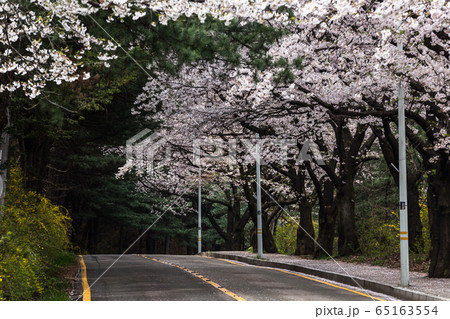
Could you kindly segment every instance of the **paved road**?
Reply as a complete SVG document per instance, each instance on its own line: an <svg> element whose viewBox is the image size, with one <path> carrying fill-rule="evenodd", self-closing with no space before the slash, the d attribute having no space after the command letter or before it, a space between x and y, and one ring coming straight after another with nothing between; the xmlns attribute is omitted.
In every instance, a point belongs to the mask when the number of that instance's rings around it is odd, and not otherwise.
<svg viewBox="0 0 450 319"><path fill-rule="evenodd" d="M238 300L292 300L296 301L307 300L371 300L370 296L342 287L330 285L312 280L307 276L292 272L278 269L253 266L224 260L197 256L143 255L125 255L109 269L105 272L117 259L119 255L89 255L83 257L87 270L87 278L91 291L91 300L149 300L162 301L199 300L203 301Z"/></svg>

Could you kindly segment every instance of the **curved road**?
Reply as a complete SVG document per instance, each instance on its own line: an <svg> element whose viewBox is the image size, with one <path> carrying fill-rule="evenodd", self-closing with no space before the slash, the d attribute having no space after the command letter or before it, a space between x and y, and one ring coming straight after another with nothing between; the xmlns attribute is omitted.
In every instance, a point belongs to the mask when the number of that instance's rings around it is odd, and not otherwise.
<svg viewBox="0 0 450 319"><path fill-rule="evenodd" d="M87 282L90 287L90 300L120 300L189 301L198 300L202 301L239 300L268 300L272 301L289 300L293 301L310 300L340 300L344 301L357 300L379 300L380 296L371 298L368 291L361 292L338 285L328 284L319 280L294 272L279 269L254 266L225 260L195 256L149 255L124 255L112 266L120 255L89 255L83 257L87 272Z"/></svg>

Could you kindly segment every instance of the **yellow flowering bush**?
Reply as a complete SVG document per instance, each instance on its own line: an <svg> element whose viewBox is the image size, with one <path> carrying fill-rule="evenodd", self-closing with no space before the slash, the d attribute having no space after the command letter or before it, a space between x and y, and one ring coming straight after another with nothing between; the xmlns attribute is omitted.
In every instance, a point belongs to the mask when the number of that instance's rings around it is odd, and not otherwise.
<svg viewBox="0 0 450 319"><path fill-rule="evenodd" d="M295 253L296 247L296 241L298 225L298 221L295 221L291 219L280 218L279 225L278 224L274 235L274 239L278 249L279 253L291 255Z"/></svg>
<svg viewBox="0 0 450 319"><path fill-rule="evenodd" d="M13 300L31 300L37 297L43 290L48 270L54 257L69 246L69 231L70 220L65 210L58 206L53 205L48 199L32 191L26 191L23 187L23 179L21 169L17 166L12 166L9 171L9 176L7 184L5 205L2 210L4 215L0 219L0 299Z"/></svg>
<svg viewBox="0 0 450 319"><path fill-rule="evenodd" d="M399 233L400 229L399 222L400 218L398 212L392 212L387 218L381 219L374 215L373 215L366 220L361 232L361 248L363 255L373 257L380 259L387 259L393 256L399 256L399 250L400 244ZM419 263L424 262L428 260L431 247L430 230L429 216L426 197L422 196L420 199L420 217L422 225L422 230L423 246L417 246L415 251L411 250L410 253L411 261Z"/></svg>
<svg viewBox="0 0 450 319"><path fill-rule="evenodd" d="M399 217L397 212L392 212L388 220L384 220L375 215L370 217L365 221L365 225L362 230L361 238L364 238L360 242L362 253L367 256L376 257L388 257L399 254Z"/></svg>
<svg viewBox="0 0 450 319"><path fill-rule="evenodd" d="M295 216L292 218L283 216L278 219L278 224L274 233L274 239L279 253L288 255L292 255L295 253L297 246L297 232L299 227L300 221L299 217ZM317 236L318 230L318 223L315 221L313 221L314 232Z"/></svg>

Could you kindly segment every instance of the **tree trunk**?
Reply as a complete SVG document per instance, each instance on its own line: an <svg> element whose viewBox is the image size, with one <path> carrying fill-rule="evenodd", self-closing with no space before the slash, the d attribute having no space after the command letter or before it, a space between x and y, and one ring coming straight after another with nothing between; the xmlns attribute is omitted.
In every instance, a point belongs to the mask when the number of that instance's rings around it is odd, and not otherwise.
<svg viewBox="0 0 450 319"><path fill-rule="evenodd" d="M229 238L225 241L225 249L228 251L239 251L243 249L243 241L244 237L243 235L243 231L241 232L235 232L231 234L229 234Z"/></svg>
<svg viewBox="0 0 450 319"><path fill-rule="evenodd" d="M266 252L271 253L278 253L276 245L275 240L269 226L267 215L267 212L262 214L262 221L263 241L263 248Z"/></svg>
<svg viewBox="0 0 450 319"><path fill-rule="evenodd" d="M429 177L428 204L431 222L431 241L432 247L431 254L431 262L429 270L429 277L440 278L450 278L450 161L446 160L441 160L438 165L435 175Z"/></svg>
<svg viewBox="0 0 450 319"><path fill-rule="evenodd" d="M315 235L312 219L312 210L311 206L307 201L305 196L301 196L299 201L300 219L300 226L297 230L297 247L295 253L297 255L313 255L315 247L315 243L313 239Z"/></svg>
<svg viewBox="0 0 450 319"><path fill-rule="evenodd" d="M240 199L236 185L232 185L232 194L228 192L229 201L230 205L227 210L227 232L225 242L225 249L229 251L239 251L243 249L244 235L243 235L245 223L242 223L241 218L241 212L240 213L241 206ZM245 219L245 216L242 217Z"/></svg>
<svg viewBox="0 0 450 319"><path fill-rule="evenodd" d="M302 167L289 169L288 174L292 184L297 200L300 213L300 226L297 231L297 241L295 255L311 255L314 253L315 241L314 243L315 233L312 220L312 208L306 196L305 184L306 174L306 170L304 166L300 166Z"/></svg>
<svg viewBox="0 0 450 319"><path fill-rule="evenodd" d="M0 93L0 152L1 150L0 163L2 165L6 162L8 157L9 143L9 134L4 131L10 123L8 107L9 105L9 92L8 91ZM6 167L0 171L0 183L3 183L0 187L1 191L0 196L0 206L3 206L6 194L6 187L7 171ZM7 76L4 74L0 74L0 84L4 84L7 83ZM0 219L2 216L2 212L0 209Z"/></svg>
<svg viewBox="0 0 450 319"><path fill-rule="evenodd" d="M165 245L164 252L165 254L169 254L170 248L170 242L171 238L169 234L166 234L165 239Z"/></svg>
<svg viewBox="0 0 450 319"><path fill-rule="evenodd" d="M211 209L205 206L204 213L211 223L213 227L217 232L225 241L225 246L220 248L227 250L240 250L244 249L244 228L251 216L251 211L248 209L241 217L241 196L237 186L231 184L231 191L225 191L225 193L227 200L226 204L222 204L227 208L227 223L225 229L218 223L215 217L211 212ZM246 187L246 195L251 196L251 191L249 187Z"/></svg>
<svg viewBox="0 0 450 319"><path fill-rule="evenodd" d="M1 133L0 131L0 165L2 166L6 163L8 159L9 141L9 134L5 132ZM2 207L5 203L6 189L7 171L6 167L0 170L0 219L2 216Z"/></svg>
<svg viewBox="0 0 450 319"><path fill-rule="evenodd" d="M124 249L124 245L123 244L124 240L123 236L124 238L124 231L122 223L119 228L119 253L122 253Z"/></svg>
<svg viewBox="0 0 450 319"><path fill-rule="evenodd" d="M277 253L277 250L274 238L272 233L270 230L267 214L263 208L262 216L263 250L269 253ZM257 211L256 202L254 196L255 192L250 188L248 184L243 185L244 190L244 194L248 202L248 207L250 216L256 229L257 221ZM255 251L257 249L256 238L256 230L255 235L251 237L252 239L252 246Z"/></svg>
<svg viewBox="0 0 450 319"><path fill-rule="evenodd" d="M338 191L336 199L336 203L338 212L338 233L339 237L338 244L338 252L340 256L345 256L358 253L359 251L359 245L356 233L355 218L354 210L355 206L354 199L354 189L352 181L347 181Z"/></svg>
<svg viewBox="0 0 450 319"><path fill-rule="evenodd" d="M355 222L354 181L358 168L362 163L359 159L367 153L376 138L373 134L365 141L365 137L368 126L365 124L358 124L355 132L353 135L347 124L345 117L338 116L333 119L334 123L332 123L335 132L336 142L336 147L334 151L339 159L339 174L335 173L336 163L332 161L333 165L328 165L322 166L337 189L336 200L336 205L338 217L338 233L339 237L338 244L338 255L344 256L360 252L356 231Z"/></svg>
<svg viewBox="0 0 450 319"><path fill-rule="evenodd" d="M262 212L262 231L263 247L263 251L270 253L277 253L277 249L275 241L272 233L270 230L269 224L267 218L267 213ZM257 236L256 232L257 218L256 213L257 215L256 205L249 203L249 208L251 211L251 216L254 226L255 224L255 228L254 235L252 232L252 246L255 252L257 249Z"/></svg>
<svg viewBox="0 0 450 319"><path fill-rule="evenodd" d="M408 243L411 250L416 252L422 250L424 244L422 230L422 224L420 219L419 188L419 184L423 174L417 171L413 172L410 171L407 176L407 190L408 212L408 228L409 234L408 239ZM373 130L377 136L379 141L386 164L398 188L399 185L399 173L396 167L398 166L398 142L391 131L389 119L384 119L383 122L384 136L380 129L374 128Z"/></svg>
<svg viewBox="0 0 450 319"><path fill-rule="evenodd" d="M150 231L147 238L147 253L150 254L155 254L157 252L156 249L156 243L155 239L151 236Z"/></svg>
<svg viewBox="0 0 450 319"><path fill-rule="evenodd" d="M152 240L150 232L151 231L147 232L146 237L145 235L146 241L145 247L146 247L145 253L147 254L151 254L152 252ZM122 250L121 251L122 253Z"/></svg>
<svg viewBox="0 0 450 319"><path fill-rule="evenodd" d="M319 244L316 248L314 255L315 258L324 257L329 255L333 255L333 250L336 224L337 210L334 204L334 187L333 183L329 180L324 182L323 193L323 202L319 210L319 223L318 244Z"/></svg>
<svg viewBox="0 0 450 319"><path fill-rule="evenodd" d="M23 158L23 162L25 173L28 178L26 182L27 186L39 193L47 195L57 191L57 185L50 185L46 184L48 177L48 170L49 156L52 143L45 137L39 137L37 138L25 138L23 141L24 150Z"/></svg>
<svg viewBox="0 0 450 319"><path fill-rule="evenodd" d="M88 218L81 218L79 224L80 222L79 231L77 231L81 234L78 243L78 245L85 250L89 250L89 239L90 219Z"/></svg>
<svg viewBox="0 0 450 319"><path fill-rule="evenodd" d="M423 229L422 223L420 218L419 187L418 182L421 178L419 174L408 174L407 195L408 205L407 209L408 213L408 241L410 250L416 252L423 250L424 244L422 228Z"/></svg>
<svg viewBox="0 0 450 319"><path fill-rule="evenodd" d="M410 172L407 177L407 201L408 205L407 209L408 215L408 241L409 249L414 252L418 252L422 250L424 246L423 233L423 226L420 217L420 201L419 184L422 177L422 174L415 172ZM392 175L398 187L399 183L398 172L390 169ZM386 161L387 165L391 165L393 163Z"/></svg>
<svg viewBox="0 0 450 319"><path fill-rule="evenodd" d="M3 131L7 126L9 123L8 109L9 105L10 96L9 91L5 91L0 93L0 134L4 132ZM2 73L0 75L0 84L6 85L5 84L9 82L8 81L8 77L6 74Z"/></svg>
<svg viewBox="0 0 450 319"><path fill-rule="evenodd" d="M97 222L97 218L94 217L89 219L88 228L88 249L90 254L92 254L96 253L97 241L97 228L98 223Z"/></svg>
<svg viewBox="0 0 450 319"><path fill-rule="evenodd" d="M137 252L138 254L142 254L143 252L143 238L140 238L138 242L137 248ZM140 230L139 231L140 233Z"/></svg>

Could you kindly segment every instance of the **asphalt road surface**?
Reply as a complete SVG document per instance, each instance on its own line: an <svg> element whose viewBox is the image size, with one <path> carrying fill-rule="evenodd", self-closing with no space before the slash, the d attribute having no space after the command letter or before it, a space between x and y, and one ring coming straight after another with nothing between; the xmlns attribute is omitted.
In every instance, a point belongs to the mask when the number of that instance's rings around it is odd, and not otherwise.
<svg viewBox="0 0 450 319"><path fill-rule="evenodd" d="M113 301L125 300L174 301L221 301L246 300L250 301L261 300L279 301L284 300L298 301L307 300L341 300L345 301L362 300L373 300L368 294L375 295L366 291L357 291L352 288L344 287L337 284L327 284L309 276L289 271L279 269L254 266L225 260L195 256L149 255L124 255L111 267L120 255L89 255L83 257L87 272L87 281L90 287L90 300ZM378 295L375 300L380 300Z"/></svg>

